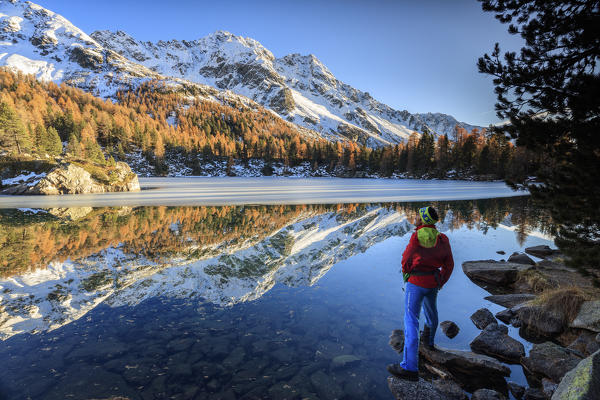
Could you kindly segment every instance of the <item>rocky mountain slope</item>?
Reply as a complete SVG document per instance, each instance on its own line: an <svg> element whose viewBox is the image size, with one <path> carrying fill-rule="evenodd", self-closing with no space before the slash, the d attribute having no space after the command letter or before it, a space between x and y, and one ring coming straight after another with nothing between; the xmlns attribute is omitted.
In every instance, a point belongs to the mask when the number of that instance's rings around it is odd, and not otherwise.
<svg viewBox="0 0 600 400"><path fill-rule="evenodd" d="M408 138L413 131L422 132L427 129L438 134L451 134L457 124L469 130L476 127L458 121L451 116L437 113L417 114L395 110L371 97L369 93L360 91L338 80L319 59L312 55L291 54L278 59L267 49L255 40L220 31L195 41L160 41L155 43L138 41L124 32L96 31L91 36L100 44L159 73L213 86L244 95L273 110L288 120L315 130L333 138L343 136L372 146L399 142Z"/></svg>
<svg viewBox="0 0 600 400"><path fill-rule="evenodd" d="M250 105L258 103L272 110L289 121L301 126L306 134L314 131L329 139L349 138L370 146L379 146L403 141L414 131L421 132L426 128L438 134L450 134L457 123L470 131L474 126L458 122L453 117L443 114L412 114L407 111L399 111L377 101L366 92L360 91L340 81L313 55L303 56L295 54L277 58L257 41L220 31L196 41L141 42L122 32L98 31L89 36L63 17L33 3L20 0L3 0L0 4L0 65L32 74L43 80L68 83L104 97L111 97L120 88L131 88L148 79L159 79L174 87L194 86L194 94L206 99L241 102Z"/></svg>
<svg viewBox="0 0 600 400"><path fill-rule="evenodd" d="M221 101L229 101L248 105L254 103L245 97L223 92L211 87L161 75L104 47L65 18L32 2L20 0L0 0L0 66L34 75L40 80L66 84L80 88L100 97L111 97L119 90L137 88L140 83L150 80L159 80L171 87L192 87L194 94L201 98Z"/></svg>

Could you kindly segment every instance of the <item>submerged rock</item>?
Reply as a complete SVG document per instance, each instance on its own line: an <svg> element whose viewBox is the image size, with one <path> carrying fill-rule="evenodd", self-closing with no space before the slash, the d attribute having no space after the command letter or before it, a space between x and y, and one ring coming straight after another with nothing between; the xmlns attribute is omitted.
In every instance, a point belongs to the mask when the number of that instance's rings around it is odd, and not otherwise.
<svg viewBox="0 0 600 400"><path fill-rule="evenodd" d="M394 397L398 400L447 400L448 398L437 390L431 383L421 379L417 382L401 379L391 376L388 379L388 386Z"/></svg>
<svg viewBox="0 0 600 400"><path fill-rule="evenodd" d="M489 310L485 308L481 308L471 315L470 319L475 325L479 329L485 329L489 325L497 322L493 314Z"/></svg>
<svg viewBox="0 0 600 400"><path fill-rule="evenodd" d="M357 357L353 355L342 355L334 358L333 359L331 363L331 369L339 369L347 367L358 364L361 362L361 358Z"/></svg>
<svg viewBox="0 0 600 400"><path fill-rule="evenodd" d="M474 352L491 356L502 361L515 364L519 363L520 359L525 356L525 352L523 344L507 335L507 329L502 329L498 324L494 323L489 325L470 343L470 347Z"/></svg>
<svg viewBox="0 0 600 400"><path fill-rule="evenodd" d="M498 392L494 390L488 389L479 389L472 394L471 400L507 400L507 397Z"/></svg>
<svg viewBox="0 0 600 400"><path fill-rule="evenodd" d="M389 343L392 348L399 353L403 353L404 345L404 341L405 339L403 330L398 330L398 329L393 331L390 337Z"/></svg>
<svg viewBox="0 0 600 400"><path fill-rule="evenodd" d="M458 326L452 321L444 321L440 323L440 327L444 334L451 339L457 336L460 330Z"/></svg>
<svg viewBox="0 0 600 400"><path fill-rule="evenodd" d="M525 252L528 254L535 256L535 257L544 258L560 253L560 251L556 249L551 249L549 246L545 245L537 245L539 246L534 246L526 248L525 247Z"/></svg>
<svg viewBox="0 0 600 400"><path fill-rule="evenodd" d="M579 362L576 367L567 373L559 384L552 397L552 400L562 400L566 399L573 400L590 400L597 399L600 392L600 351L598 351L591 356Z"/></svg>
<svg viewBox="0 0 600 400"><path fill-rule="evenodd" d="M325 399L330 400L342 398L344 394L343 390L330 376L319 370L310 376L310 381L318 394L320 399Z"/></svg>
<svg viewBox="0 0 600 400"><path fill-rule="evenodd" d="M566 349L558 345L551 342L547 342L539 344L534 344L530 352L528 357L521 358L521 363L527 372L540 380L544 377L549 378L555 382L560 382L561 378L569 371L577 366L581 359L570 352Z"/></svg>
<svg viewBox="0 0 600 400"><path fill-rule="evenodd" d="M530 257L523 253L514 252L508 259L508 262L511 262L521 264L535 265L535 261L530 258Z"/></svg>
<svg viewBox="0 0 600 400"><path fill-rule="evenodd" d="M589 330L595 332L600 332L600 299L595 301L587 301L582 304L576 317L569 326L572 328L580 328Z"/></svg>

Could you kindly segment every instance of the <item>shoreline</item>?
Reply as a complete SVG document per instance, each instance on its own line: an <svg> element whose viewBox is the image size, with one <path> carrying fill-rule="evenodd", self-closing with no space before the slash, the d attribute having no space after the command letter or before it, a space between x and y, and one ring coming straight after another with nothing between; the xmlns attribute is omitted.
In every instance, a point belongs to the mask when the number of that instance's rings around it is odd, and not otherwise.
<svg viewBox="0 0 600 400"><path fill-rule="evenodd" d="M547 246L533 246L525 249L525 253L515 253L506 260L463 261L462 269L470 281L491 294L483 299L504 309L494 314L482 307L469 317L481 333L469 343L472 352L452 350L436 346L436 352L420 347L421 380L416 383L400 380L392 376L388 378L388 386L397 399L403 399L411 393L426 391L431 399L463 396L465 391L473 394L473 398L486 399L508 398L509 391L515 399L563 399L564 393L579 393L577 399L587 399L592 386L587 383L597 379L598 372L587 366L597 362L600 357L600 289L596 287L578 271L565 265L560 252ZM522 368L527 381L526 387L510 381L511 372L502 379L501 367L511 365ZM401 355L403 348L403 331L395 330L390 337L390 345ZM453 323L457 333L459 328L451 321L447 321L439 329L450 338L454 337L447 327ZM479 369L485 366L494 368L487 377L481 377ZM518 333L514 333L509 327L518 328ZM536 263L529 255L541 260ZM529 348L526 352L523 343Z"/></svg>

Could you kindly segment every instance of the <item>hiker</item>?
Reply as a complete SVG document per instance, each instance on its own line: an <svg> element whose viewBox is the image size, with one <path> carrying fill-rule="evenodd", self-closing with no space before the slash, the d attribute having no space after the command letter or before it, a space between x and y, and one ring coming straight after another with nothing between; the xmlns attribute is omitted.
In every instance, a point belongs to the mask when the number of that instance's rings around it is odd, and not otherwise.
<svg viewBox="0 0 600 400"><path fill-rule="evenodd" d="M448 280L453 270L454 263L450 245L447 236L437 231L435 225L439 218L435 209L431 206L420 208L415 222L416 230L412 235L402 257L402 269L404 281L406 285L404 311L404 329L405 339L403 355L403 361L399 364L388 365L387 369L393 375L400 378L414 381L418 381L418 336L420 311L423 304L426 321L421 340L423 345L430 349L435 351L434 342L435 333L438 325L437 300L438 292Z"/></svg>

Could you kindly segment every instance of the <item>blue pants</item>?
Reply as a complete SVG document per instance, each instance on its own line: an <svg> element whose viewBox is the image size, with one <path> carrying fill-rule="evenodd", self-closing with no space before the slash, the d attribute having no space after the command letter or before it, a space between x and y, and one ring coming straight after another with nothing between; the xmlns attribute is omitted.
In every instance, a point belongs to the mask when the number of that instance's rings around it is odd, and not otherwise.
<svg viewBox="0 0 600 400"><path fill-rule="evenodd" d="M402 363L399 365L406 370L418 371L418 352L419 318L422 304L426 320L426 324L430 329L429 344L433 345L435 333L438 325L438 315L436 302L438 290L437 288L429 289L420 287L407 281L406 286L404 320L404 328L405 340Z"/></svg>

